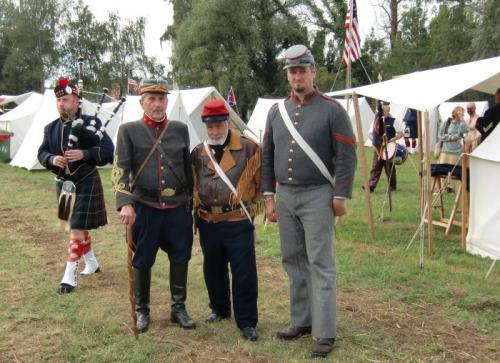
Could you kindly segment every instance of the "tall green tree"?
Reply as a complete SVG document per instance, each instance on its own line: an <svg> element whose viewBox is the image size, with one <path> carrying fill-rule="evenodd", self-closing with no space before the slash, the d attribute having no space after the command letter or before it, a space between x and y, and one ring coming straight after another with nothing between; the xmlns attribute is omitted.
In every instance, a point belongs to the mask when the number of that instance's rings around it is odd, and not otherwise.
<svg viewBox="0 0 500 363"><path fill-rule="evenodd" d="M44 80L56 69L59 56L59 40L56 36L60 30L61 19L67 15L65 1L25 0L20 0L18 6L12 7L12 3L6 2L7 7L2 16L2 21L5 32L2 36L5 53L5 58L2 65L0 82L3 91L15 93L30 91L34 89L43 90Z"/></svg>
<svg viewBox="0 0 500 363"><path fill-rule="evenodd" d="M430 63L434 66L442 66L461 63L472 59L474 54L472 46L473 35L478 24L474 21L472 9L469 4L463 2L459 2L454 5L444 4L440 5L438 14L432 19L429 28L431 59Z"/></svg>
<svg viewBox="0 0 500 363"><path fill-rule="evenodd" d="M277 59L284 49L297 42L307 43L307 31L290 12L285 3L280 1L248 0L235 1L229 0L193 0L191 11L181 23L174 26L173 69L175 80L181 87L195 87L213 85L225 93L231 85L234 87L240 112L245 117L248 111L254 104L258 96L282 95L287 92L286 81Z"/></svg>
<svg viewBox="0 0 500 363"><path fill-rule="evenodd" d="M473 31L472 48L474 59L483 59L500 55L500 5L498 0L484 0L478 2L473 15L476 25Z"/></svg>
<svg viewBox="0 0 500 363"><path fill-rule="evenodd" d="M97 21L88 7L80 0L77 6L71 9L72 14L64 24L64 41L61 47L61 53L60 62L63 66L61 70L71 77L76 78L78 72L77 67L78 59L82 57L84 66L82 78L84 85L84 89L91 89L96 90L103 87L109 87L110 81L108 74L102 74L102 65L106 60L110 44L109 40L112 36L110 27L104 22Z"/></svg>

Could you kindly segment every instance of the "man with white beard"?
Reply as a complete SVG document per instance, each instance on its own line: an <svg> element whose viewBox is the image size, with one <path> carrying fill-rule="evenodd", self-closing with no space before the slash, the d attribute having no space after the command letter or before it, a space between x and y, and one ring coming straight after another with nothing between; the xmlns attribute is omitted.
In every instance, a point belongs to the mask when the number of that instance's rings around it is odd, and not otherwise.
<svg viewBox="0 0 500 363"><path fill-rule="evenodd" d="M201 116L207 131L207 140L197 146L192 153L193 176L194 182L193 201L198 219L196 225L200 232L200 242L204 256L204 275L209 297L209 306L212 312L206 320L209 325L230 317L231 313L230 281L228 270L228 263L231 269L233 310L237 326L242 332L244 338L250 341L257 340L256 326L257 322L257 279L253 220L257 212L256 201L261 198L260 185L261 154L259 146L252 141L230 130L229 112L223 100L210 100L205 105Z"/></svg>

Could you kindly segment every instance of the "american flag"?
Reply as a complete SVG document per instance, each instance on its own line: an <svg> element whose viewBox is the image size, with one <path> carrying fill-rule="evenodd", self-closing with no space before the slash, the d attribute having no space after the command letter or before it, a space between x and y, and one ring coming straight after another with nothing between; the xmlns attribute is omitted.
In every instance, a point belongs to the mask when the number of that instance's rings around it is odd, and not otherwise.
<svg viewBox="0 0 500 363"><path fill-rule="evenodd" d="M361 57L361 39L360 39L358 22L356 0L349 0L349 4L348 9L346 15L345 27L346 31L345 42L343 50L344 57L343 61L344 65L349 63L349 57L351 64L357 60Z"/></svg>
<svg viewBox="0 0 500 363"><path fill-rule="evenodd" d="M135 94L139 85L137 81L131 77L128 77L127 86L127 94Z"/></svg>

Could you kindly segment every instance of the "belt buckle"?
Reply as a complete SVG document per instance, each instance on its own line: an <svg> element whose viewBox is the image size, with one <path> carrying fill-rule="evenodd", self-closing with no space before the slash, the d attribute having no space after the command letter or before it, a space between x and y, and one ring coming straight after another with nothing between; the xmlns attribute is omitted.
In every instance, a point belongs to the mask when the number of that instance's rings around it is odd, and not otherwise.
<svg viewBox="0 0 500 363"><path fill-rule="evenodd" d="M175 189L171 188L167 188L163 190L162 190L161 194L162 196L171 197L175 195Z"/></svg>
<svg viewBox="0 0 500 363"><path fill-rule="evenodd" d="M223 213L223 209L222 206L212 206L211 208L211 212L215 214L221 214Z"/></svg>

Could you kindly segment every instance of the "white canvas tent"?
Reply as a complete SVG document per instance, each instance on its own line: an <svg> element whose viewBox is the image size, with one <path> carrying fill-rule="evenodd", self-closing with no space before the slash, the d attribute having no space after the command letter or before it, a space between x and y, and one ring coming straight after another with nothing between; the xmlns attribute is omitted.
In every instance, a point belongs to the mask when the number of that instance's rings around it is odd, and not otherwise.
<svg viewBox="0 0 500 363"><path fill-rule="evenodd" d="M35 114L37 113L42 101L43 97L41 94L35 92L31 92L26 94L18 96L11 96L9 102L14 102L18 104L18 106L0 116L0 129L6 130L14 134L10 140L10 158L13 158L21 145L24 138L32 123ZM13 98L16 101L12 101Z"/></svg>
<svg viewBox="0 0 500 363"><path fill-rule="evenodd" d="M167 115L168 119L180 121L187 124L188 126L190 138L190 145L191 149L198 144L200 140L192 124L186 109L183 104L180 95L179 91L172 91L168 96ZM143 114L143 110L140 104L140 96L128 96L123 110L123 114L120 120L113 125L113 129L108 131L109 134L115 144L116 144L117 131L121 124L138 120L142 118Z"/></svg>
<svg viewBox="0 0 500 363"><path fill-rule="evenodd" d="M274 104L281 99L277 99L259 98L253 110L247 126L257 138L261 141L265 128L267 117L269 110ZM374 114L365 98L359 98L361 116L363 128L363 135L365 139L368 133L370 124L373 122ZM353 126L354 134L357 135L356 130L356 126L354 108L351 101L348 113L351 120L351 125ZM345 99L336 99L346 110L347 108L347 103Z"/></svg>
<svg viewBox="0 0 500 363"><path fill-rule="evenodd" d="M470 154L470 200L469 229L467 237L467 251L473 254L476 254L496 260L500 260L500 203L495 202L500 178L500 128L496 127L494 131Z"/></svg>
<svg viewBox="0 0 500 363"><path fill-rule="evenodd" d="M3 105L10 103L15 103L19 105L19 104L23 103L26 99L30 97L33 92L28 92L23 94L17 95L0 95L0 106Z"/></svg>
<svg viewBox="0 0 500 363"><path fill-rule="evenodd" d="M56 105L56 99L53 90L47 89L44 94L36 113L32 115L32 119L31 124L17 152L10 163L11 166L23 167L30 170L43 168L38 161L37 156L38 148L42 142L43 138L43 131L45 126L52 121L59 117ZM110 115L111 110L115 108L117 102L113 102L104 104L98 116L102 122L106 122ZM95 115L96 104L83 99L83 106L84 114ZM119 111L115 118L121 118L121 112ZM113 121L110 125L110 130L113 126Z"/></svg>

